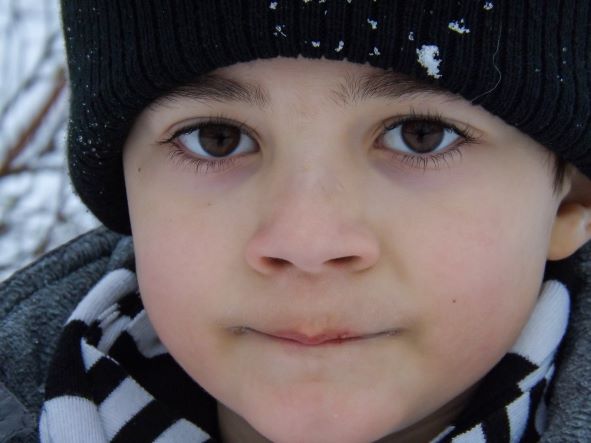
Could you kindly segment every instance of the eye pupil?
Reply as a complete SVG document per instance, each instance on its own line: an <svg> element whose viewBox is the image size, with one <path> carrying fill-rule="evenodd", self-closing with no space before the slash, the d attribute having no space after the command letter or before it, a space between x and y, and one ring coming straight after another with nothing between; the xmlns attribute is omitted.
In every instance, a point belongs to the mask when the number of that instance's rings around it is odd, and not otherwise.
<svg viewBox="0 0 591 443"><path fill-rule="evenodd" d="M216 157L221 157L226 156L232 153L240 143L241 135L240 129L232 126L216 124L213 124L202 127L199 131L199 141L204 150L209 154Z"/></svg>
<svg viewBox="0 0 591 443"><path fill-rule="evenodd" d="M401 135L404 142L412 149L419 153L427 153L433 151L439 146L443 139L445 134L445 129L440 125L424 121L417 121L413 122L407 122L402 125L401 130Z"/></svg>

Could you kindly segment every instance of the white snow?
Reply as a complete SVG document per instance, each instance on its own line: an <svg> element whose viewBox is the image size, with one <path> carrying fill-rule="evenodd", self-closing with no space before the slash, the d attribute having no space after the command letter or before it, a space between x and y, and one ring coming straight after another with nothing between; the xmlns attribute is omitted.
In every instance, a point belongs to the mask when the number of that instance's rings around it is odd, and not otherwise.
<svg viewBox="0 0 591 443"><path fill-rule="evenodd" d="M285 25L277 25L274 27L275 31L273 34L276 36L280 34L281 35L284 37L288 37L287 36L284 31L284 29Z"/></svg>
<svg viewBox="0 0 591 443"><path fill-rule="evenodd" d="M494 7L494 6L493 2L486 1L484 5L484 9L488 11L492 10Z"/></svg>
<svg viewBox="0 0 591 443"><path fill-rule="evenodd" d="M65 165L65 143L68 95L65 88L60 91L60 77L64 71L65 62L58 10L58 0L19 0L4 3L0 8L0 135L0 170L5 169L0 179L0 281L42 254L76 236L97 226L97 222L74 194L69 183ZM8 155L32 128L31 137L26 140L16 156ZM31 124L47 103L52 103L38 125ZM58 94L50 101L57 89Z"/></svg>
<svg viewBox="0 0 591 443"><path fill-rule="evenodd" d="M439 66L442 61L436 58L439 54L439 50L438 46L434 45L422 45L421 48L416 50L418 57L418 61L421 65L427 69L428 75L434 78L438 79L442 77L439 72Z"/></svg>
<svg viewBox="0 0 591 443"><path fill-rule="evenodd" d="M455 32L459 33L460 34L470 33L470 29L468 29L465 25L464 19L460 19L459 21L453 21L448 24L448 28Z"/></svg>
<svg viewBox="0 0 591 443"><path fill-rule="evenodd" d="M369 53L370 56L379 56L381 54L378 48L376 47L374 47L372 51L372 52Z"/></svg>

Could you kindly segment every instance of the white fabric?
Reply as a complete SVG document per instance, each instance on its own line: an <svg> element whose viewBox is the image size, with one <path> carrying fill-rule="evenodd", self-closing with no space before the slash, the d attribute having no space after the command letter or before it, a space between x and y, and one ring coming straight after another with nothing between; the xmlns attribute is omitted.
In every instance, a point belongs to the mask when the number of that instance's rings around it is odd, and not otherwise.
<svg viewBox="0 0 591 443"><path fill-rule="evenodd" d="M48 401L44 405L40 420L40 443L108 443L95 403L83 398L70 396L63 396Z"/></svg>
<svg viewBox="0 0 591 443"><path fill-rule="evenodd" d="M99 411L108 439L112 439L122 427L148 404L152 401L152 397L140 386L132 379L128 377L107 397L99 407Z"/></svg>
<svg viewBox="0 0 591 443"><path fill-rule="evenodd" d="M205 441L210 437L196 426L186 420L182 419L171 426L156 439L153 443L184 443L192 441L197 437L201 441Z"/></svg>

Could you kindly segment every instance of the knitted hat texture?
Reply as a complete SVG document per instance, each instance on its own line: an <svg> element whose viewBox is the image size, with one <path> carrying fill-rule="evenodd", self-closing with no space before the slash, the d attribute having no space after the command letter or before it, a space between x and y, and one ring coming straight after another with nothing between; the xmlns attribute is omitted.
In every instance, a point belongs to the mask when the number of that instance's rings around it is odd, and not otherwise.
<svg viewBox="0 0 591 443"><path fill-rule="evenodd" d="M214 69L242 62L279 56L321 58L364 63L405 74L456 93L500 117L591 176L591 2L587 0L439 0L435 1L401 0L61 0L62 14L72 94L68 135L68 156L70 173L75 189L88 207L105 225L119 232L129 233L130 229L122 163L122 149L137 115L156 99Z"/></svg>

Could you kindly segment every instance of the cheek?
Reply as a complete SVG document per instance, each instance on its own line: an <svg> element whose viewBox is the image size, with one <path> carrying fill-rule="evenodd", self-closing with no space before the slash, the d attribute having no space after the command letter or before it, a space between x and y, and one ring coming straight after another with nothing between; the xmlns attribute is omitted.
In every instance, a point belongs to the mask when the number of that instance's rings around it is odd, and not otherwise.
<svg viewBox="0 0 591 443"><path fill-rule="evenodd" d="M138 277L143 295L149 301L159 305L162 310L182 310L183 306L200 307L196 312L213 308L212 301L218 299L222 289L221 283L228 280L224 277L231 270L238 252L233 233L224 226L223 217L218 217L218 223L209 223L209 217L206 210L201 210L196 218L195 213L179 214L178 210L173 218L167 219L171 213L166 210L166 205L161 205L158 211L162 217L152 212L150 219L134 225L134 244L136 252L136 262Z"/></svg>
<svg viewBox="0 0 591 443"><path fill-rule="evenodd" d="M126 183L128 190L130 215L140 284L146 292L167 292L167 298L179 298L188 303L203 302L204 298L215 289L213 282L223 281L222 272L230 266L229 257L236 254L236 230L231 227L236 217L227 213L224 206L216 204L216 196L205 196L198 191L194 173L181 172L166 158L152 154L143 163L139 160L126 166Z"/></svg>
<svg viewBox="0 0 591 443"><path fill-rule="evenodd" d="M412 296L417 302L417 310L421 312L419 341L423 347L446 363L458 367L447 367L446 371L481 371L495 363L514 344L536 301L545 263L545 255L552 218L552 209L545 199L530 199L526 193L511 196L507 193L481 191L474 194L466 192L454 198L447 198L445 206L429 201L419 210L411 232L407 229L405 237L399 237L399 242L406 242L404 250L409 251L405 260L406 283ZM453 359L446 358L444 354L453 355Z"/></svg>
<svg viewBox="0 0 591 443"><path fill-rule="evenodd" d="M143 156L136 153L124 161L126 182L136 259L136 267L140 291L147 312L161 340L178 362L196 378L219 372L213 365L217 358L226 352L227 343L210 332L228 326L219 322L229 316L227 312L242 288L239 265L243 254L240 245L244 243L242 237L250 222L248 218L253 211L243 208L249 204L241 194L230 198L224 191L224 183L205 195L202 191L205 179L197 181L194 173L182 172L164 157L153 153ZM236 211L243 211L238 229Z"/></svg>
<svg viewBox="0 0 591 443"><path fill-rule="evenodd" d="M186 197L180 192L169 192L163 187L132 195L131 216L139 287L146 310L158 334L165 345L185 369L190 369L191 362L200 362L199 367L191 370L205 373L216 372L202 356L222 351L220 344L211 339L210 331L219 325L215 324L216 319L223 318L224 305L218 302L228 293L233 293L232 288L222 286L227 280L227 272L232 269L235 258L239 253L234 231L228 229L225 215L209 201Z"/></svg>
<svg viewBox="0 0 591 443"><path fill-rule="evenodd" d="M225 295L233 292L230 287L222 287L221 282L228 281L221 271L228 263L229 250L219 245L220 238L212 227L208 230L209 235L196 235L194 231L181 223L169 225L161 232L144 225L134 233L136 247L136 266L140 291L143 303L150 319L161 341L178 363L194 378L209 383L212 376L228 376L220 371L219 360L227 353L229 343L218 334L212 334L211 330L220 330L219 319L224 317L224 304L219 302Z"/></svg>

